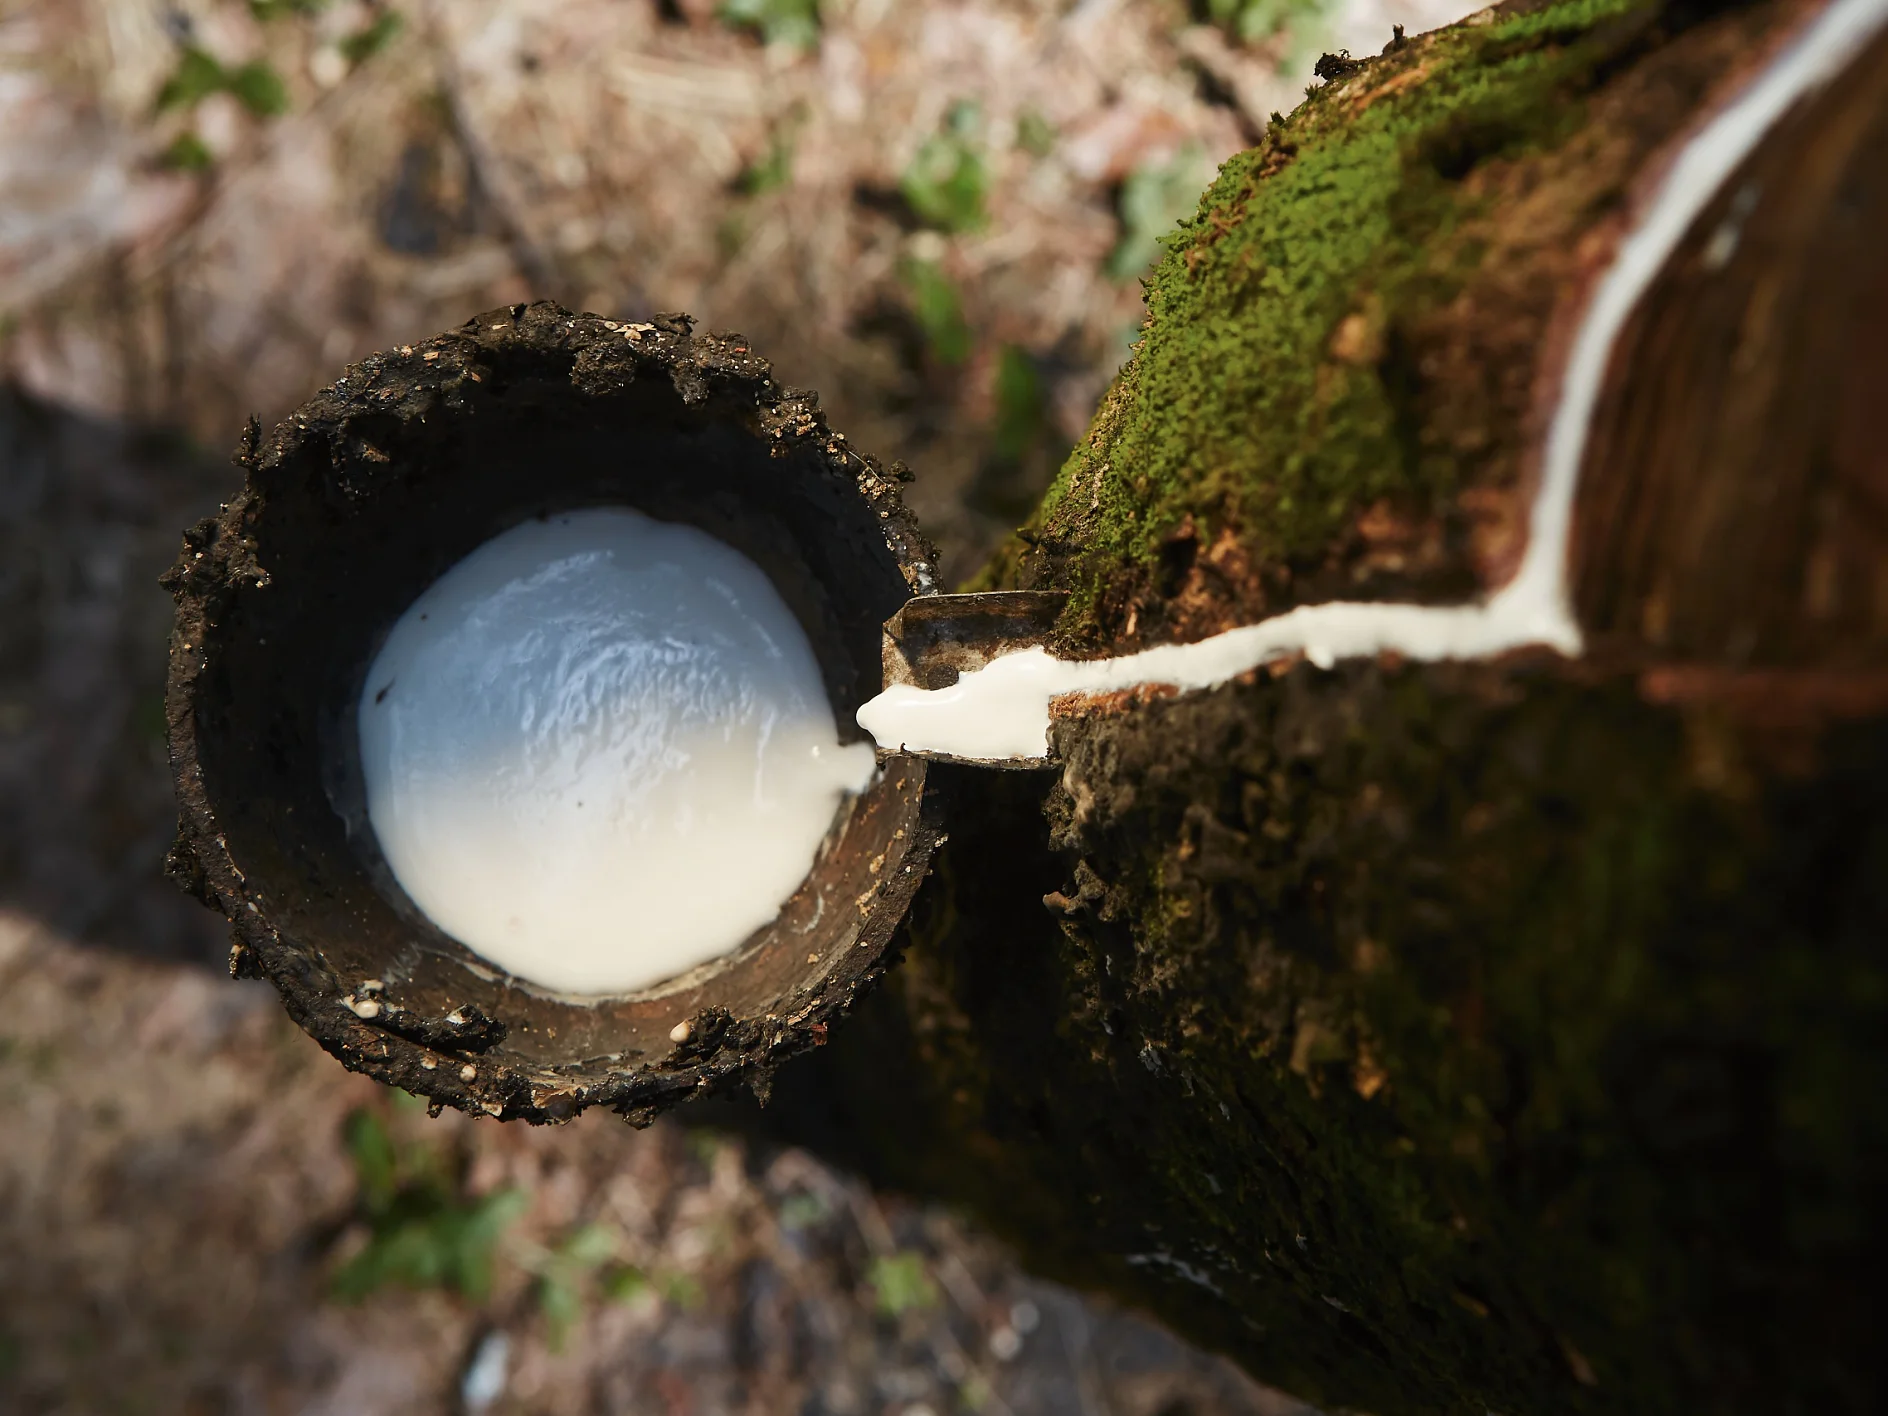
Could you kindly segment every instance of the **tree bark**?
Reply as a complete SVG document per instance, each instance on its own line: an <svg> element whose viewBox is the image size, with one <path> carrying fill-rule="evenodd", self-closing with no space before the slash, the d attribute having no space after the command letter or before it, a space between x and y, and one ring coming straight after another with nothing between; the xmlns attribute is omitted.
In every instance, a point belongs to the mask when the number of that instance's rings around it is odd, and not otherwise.
<svg viewBox="0 0 1888 1416"><path fill-rule="evenodd" d="M904 963L819 1054L782 1071L761 1126L845 1157L881 1182L962 1200L1009 1235L1041 1270L1119 1293L1309 1400L1378 1412L1881 1410L1882 1196L1888 1192L1888 442L1888 42L1878 28L1833 81L1796 104L1713 197L1646 292L1613 349L1581 469L1570 571L1584 654L1521 651L1485 662L1278 664L1202 694L1133 693L1061 707L1046 773L937 768L951 837L909 919ZM1459 602L1500 585L1517 565L1567 349L1638 208L1696 124L1771 64L1817 7L1580 0L1505 6L1347 69L1222 172L1150 281L1144 337L1040 512L981 583L1072 592L1057 647L1084 655L1194 638L1323 599Z"/></svg>

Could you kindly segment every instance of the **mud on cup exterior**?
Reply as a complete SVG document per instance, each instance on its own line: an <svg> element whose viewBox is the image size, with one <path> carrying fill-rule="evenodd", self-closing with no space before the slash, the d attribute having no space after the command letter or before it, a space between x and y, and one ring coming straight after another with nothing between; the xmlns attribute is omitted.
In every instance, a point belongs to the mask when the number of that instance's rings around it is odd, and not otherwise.
<svg viewBox="0 0 1888 1416"><path fill-rule="evenodd" d="M882 624L914 595L935 591L930 551L901 503L895 478L828 428L813 395L782 388L740 335L696 335L686 315L627 325L541 303L496 310L436 339L368 357L264 437L253 425L238 458L248 483L219 515L192 528L166 584L177 601L167 700L169 743L181 810L171 874L233 922L232 973L270 979L296 1021L349 1068L465 1111L554 1122L601 1103L641 1125L683 1099L742 1082L764 1095L776 1064L814 1045L888 964L884 950L923 876L937 833L921 759L871 749L853 714L881 689ZM619 561L639 535L711 548L715 564L696 578L711 599L735 580L772 602L776 618L748 635L763 660L781 641L803 688L823 688L835 735L824 750L850 764L806 873L770 921L681 973L615 993L571 992L506 971L446 931L403 884L421 879L386 829L384 745L368 729L377 692L369 669L399 656L402 617L445 578L509 547L589 526L616 535ZM621 674L563 684L580 755L621 740ZM740 883L747 864L736 832L699 831L695 878ZM529 858L542 815L501 803L488 822ZM750 675L721 692L749 714L747 744L770 739L751 719L760 690ZM646 632L640 642L607 646L617 656L674 649L676 636ZM490 628L490 603L460 600L458 625ZM580 918L538 880L546 919ZM568 664L570 656L533 639L534 664ZM633 950L639 919L612 920ZM571 941L596 956L596 938Z"/></svg>

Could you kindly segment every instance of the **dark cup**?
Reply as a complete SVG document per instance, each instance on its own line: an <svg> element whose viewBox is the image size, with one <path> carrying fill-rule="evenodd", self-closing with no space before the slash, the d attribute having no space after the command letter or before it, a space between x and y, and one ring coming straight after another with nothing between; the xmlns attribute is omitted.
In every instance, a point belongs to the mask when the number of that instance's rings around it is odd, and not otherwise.
<svg viewBox="0 0 1888 1416"><path fill-rule="evenodd" d="M886 966L885 950L923 875L937 835L925 803L925 762L883 752L876 782L841 810L808 876L777 917L726 957L639 993L602 999L557 997L505 975L435 928L392 879L366 816L354 716L366 671L394 623L421 592L467 553L521 521L579 507L622 506L703 529L758 563L803 625L822 669L842 741L860 741L853 711L881 688L882 626L914 594L933 590L930 554L885 471L828 429L812 395L781 389L739 335L696 336L684 315L627 325L541 303L495 311L431 341L368 357L240 455L248 484L220 515L193 528L166 583L178 601L166 706L181 816L171 873L234 923L231 971L273 981L296 1021L348 1067L457 1108L543 1122L603 1103L642 1123L676 1102L744 1079L761 1090L776 1063L814 1044Z"/></svg>

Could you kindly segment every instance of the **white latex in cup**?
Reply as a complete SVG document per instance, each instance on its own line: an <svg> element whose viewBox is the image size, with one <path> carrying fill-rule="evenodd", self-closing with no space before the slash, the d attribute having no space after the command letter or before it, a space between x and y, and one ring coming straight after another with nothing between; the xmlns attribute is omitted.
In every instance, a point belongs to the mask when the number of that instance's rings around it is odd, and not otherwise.
<svg viewBox="0 0 1888 1416"><path fill-rule="evenodd" d="M617 994L645 989L730 952L771 919L806 877L843 798L870 784L875 756L869 744L840 745L817 661L800 624L759 566L705 532L624 509L591 509L521 524L480 547L431 585L397 622L368 673L357 714L369 819L395 879L438 927L505 972L556 993Z"/></svg>

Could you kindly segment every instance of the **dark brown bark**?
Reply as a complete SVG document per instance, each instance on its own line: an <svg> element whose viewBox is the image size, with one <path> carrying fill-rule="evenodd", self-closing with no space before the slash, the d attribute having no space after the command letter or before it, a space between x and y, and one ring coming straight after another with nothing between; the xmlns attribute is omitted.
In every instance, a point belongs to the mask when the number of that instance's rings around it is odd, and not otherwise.
<svg viewBox="0 0 1888 1416"><path fill-rule="evenodd" d="M811 395L780 388L741 335L694 336L686 316L631 327L543 303L489 312L449 334L362 361L262 440L255 429L239 458L249 475L241 494L191 531L166 583L177 599L166 710L181 816L170 874L233 922L231 972L274 982L295 1020L349 1068L458 1109L543 1123L603 1104L641 1125L678 1102L737 1080L761 1090L779 1062L813 1046L886 966L884 949L922 878L937 830L923 799L926 763L897 755L845 815L798 892L730 958L636 995L594 1003L551 997L485 966L411 904L381 857L367 818L353 721L368 666L390 626L429 582L492 535L527 518L582 505L621 504L704 528L763 566L806 629L846 735L860 737L850 713L880 685L881 623L935 573L891 479L827 428Z"/></svg>

